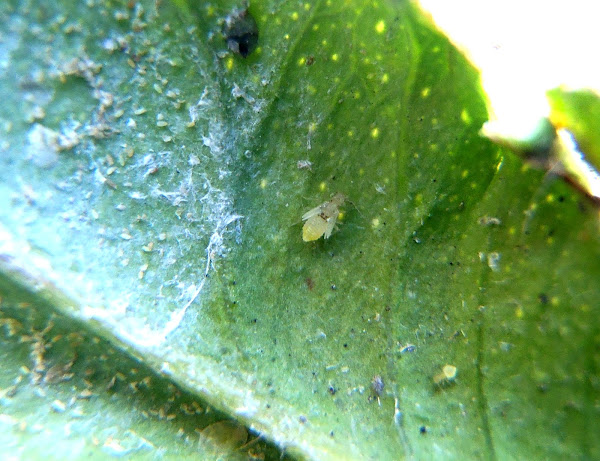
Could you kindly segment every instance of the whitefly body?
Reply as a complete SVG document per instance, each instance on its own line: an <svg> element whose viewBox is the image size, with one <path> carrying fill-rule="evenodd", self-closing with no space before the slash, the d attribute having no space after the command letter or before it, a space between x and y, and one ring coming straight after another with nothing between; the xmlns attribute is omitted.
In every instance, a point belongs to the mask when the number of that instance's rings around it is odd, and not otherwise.
<svg viewBox="0 0 600 461"><path fill-rule="evenodd" d="M340 212L339 207L342 206L346 199L345 195L341 193L336 193L330 200L307 212L302 216L302 220L306 222L303 227L303 232L302 236L304 241L313 241L318 239L323 235L325 239L329 238L334 228Z"/></svg>

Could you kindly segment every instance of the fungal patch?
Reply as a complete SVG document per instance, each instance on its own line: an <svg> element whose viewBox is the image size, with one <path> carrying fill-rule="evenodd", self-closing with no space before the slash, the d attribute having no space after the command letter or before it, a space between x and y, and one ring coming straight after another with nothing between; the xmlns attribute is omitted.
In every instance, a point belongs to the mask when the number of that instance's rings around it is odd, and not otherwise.
<svg viewBox="0 0 600 461"><path fill-rule="evenodd" d="M306 222L304 223L302 237L305 242L317 240L323 235L326 240L330 237L340 213L339 207L342 206L346 199L345 195L341 193L336 193L332 199L310 210L303 215L302 220Z"/></svg>
<svg viewBox="0 0 600 461"><path fill-rule="evenodd" d="M71 149L80 143L80 137L73 129L65 134L55 131L36 122L27 134L27 139L26 152L27 158L32 160L35 165L41 168L49 168L55 165L58 160L58 152Z"/></svg>

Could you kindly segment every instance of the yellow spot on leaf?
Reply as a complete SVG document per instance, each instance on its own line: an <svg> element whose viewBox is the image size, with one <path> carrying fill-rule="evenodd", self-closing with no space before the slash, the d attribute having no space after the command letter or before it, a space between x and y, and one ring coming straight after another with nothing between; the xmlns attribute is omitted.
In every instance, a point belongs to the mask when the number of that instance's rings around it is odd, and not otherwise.
<svg viewBox="0 0 600 461"><path fill-rule="evenodd" d="M295 21L299 19L299 15L298 12L293 12L291 16L291 18Z"/></svg>
<svg viewBox="0 0 600 461"><path fill-rule="evenodd" d="M377 33L382 34L385 30L385 22L382 20L381 20L376 24L375 29Z"/></svg>
<svg viewBox="0 0 600 461"><path fill-rule="evenodd" d="M460 116L462 121L466 124L470 124L471 123L471 119L470 115L466 109L463 109L461 112Z"/></svg>
<svg viewBox="0 0 600 461"><path fill-rule="evenodd" d="M379 136L379 129L376 127L372 129L370 135L371 133L371 137L375 139L376 138Z"/></svg>
<svg viewBox="0 0 600 461"><path fill-rule="evenodd" d="M322 192L326 190L326 184L325 182L321 182L319 185L319 190Z"/></svg>
<svg viewBox="0 0 600 461"><path fill-rule="evenodd" d="M332 55L331 58L334 62L337 61L338 61L339 57L340 56L336 53Z"/></svg>
<svg viewBox="0 0 600 461"><path fill-rule="evenodd" d="M303 57L301 57L298 61L298 65L300 66L304 66L306 62L306 59Z"/></svg>
<svg viewBox="0 0 600 461"><path fill-rule="evenodd" d="M373 228L378 228L380 224L380 222L379 218L373 218L372 222L371 223Z"/></svg>
<svg viewBox="0 0 600 461"><path fill-rule="evenodd" d="M234 61L232 57L229 57L226 62L226 69L229 71L231 71L233 67L234 63Z"/></svg>
<svg viewBox="0 0 600 461"><path fill-rule="evenodd" d="M423 88L421 92L422 97L425 98L429 96L431 89L428 87L424 88Z"/></svg>
<svg viewBox="0 0 600 461"><path fill-rule="evenodd" d="M265 189L267 185L267 180L263 178L260 183L260 187L263 189Z"/></svg>
<svg viewBox="0 0 600 461"><path fill-rule="evenodd" d="M439 385L454 380L456 376L457 372L457 368L455 366L446 364L442 369L442 372L437 374L433 377L434 383Z"/></svg>
<svg viewBox="0 0 600 461"><path fill-rule="evenodd" d="M384 73L381 79L382 84L383 83L387 83L389 80L389 75L386 73Z"/></svg>
<svg viewBox="0 0 600 461"><path fill-rule="evenodd" d="M524 313L522 308L523 307L519 306L515 309L515 313L516 317L520 319L523 318Z"/></svg>

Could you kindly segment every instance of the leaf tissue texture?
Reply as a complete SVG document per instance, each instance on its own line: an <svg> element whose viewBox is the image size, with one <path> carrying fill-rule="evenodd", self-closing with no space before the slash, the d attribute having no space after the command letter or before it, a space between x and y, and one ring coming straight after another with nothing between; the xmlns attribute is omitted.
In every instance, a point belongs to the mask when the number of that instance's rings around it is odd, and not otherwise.
<svg viewBox="0 0 600 461"><path fill-rule="evenodd" d="M4 286L24 286L48 306L117 347L297 457L309 459L416 459L599 458L599 287L600 265L598 209L566 184L545 176L477 134L487 115L477 73L409 1L252 2L247 9L256 22L258 43L245 57L229 50L223 27L244 6L237 2L9 1L0 5L0 276ZM330 239L303 242L301 215L339 193L347 196ZM244 435L238 425L229 432Z"/></svg>

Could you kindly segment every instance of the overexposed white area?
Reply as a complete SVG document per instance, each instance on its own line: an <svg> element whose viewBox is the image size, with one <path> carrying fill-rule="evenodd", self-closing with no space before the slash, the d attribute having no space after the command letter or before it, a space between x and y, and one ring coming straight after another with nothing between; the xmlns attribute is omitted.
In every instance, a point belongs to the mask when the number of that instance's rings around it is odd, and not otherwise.
<svg viewBox="0 0 600 461"><path fill-rule="evenodd" d="M422 9L431 15L434 22L471 61L482 72L482 83L491 103L490 118L512 119L519 125L518 119L525 123L549 113L544 91L562 85L572 88L588 88L600 91L600 62L598 48L600 44L600 2L596 0L544 1L510 0L495 1L475 0L419 0Z"/></svg>

